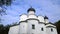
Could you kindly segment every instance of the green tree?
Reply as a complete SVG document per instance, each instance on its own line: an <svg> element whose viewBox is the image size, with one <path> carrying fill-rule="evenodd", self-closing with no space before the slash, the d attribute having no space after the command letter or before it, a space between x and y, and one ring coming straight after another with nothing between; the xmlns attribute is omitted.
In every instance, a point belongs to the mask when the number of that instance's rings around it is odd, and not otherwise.
<svg viewBox="0 0 60 34"><path fill-rule="evenodd" d="M4 34L3 31L4 33L4 28L3 24L0 24L0 34Z"/></svg>
<svg viewBox="0 0 60 34"><path fill-rule="evenodd" d="M5 6L10 6L12 4L12 0L0 0L0 24L2 21L1 16L6 15L6 10Z"/></svg>
<svg viewBox="0 0 60 34"><path fill-rule="evenodd" d="M2 19L3 20L1 17L4 15L6 15L6 7L4 6L10 6L12 4L12 0L0 0L0 19L0 23L2 23ZM3 24L0 24L0 34L8 34L8 30L10 26L11 25L7 26L9 25L5 26Z"/></svg>
<svg viewBox="0 0 60 34"><path fill-rule="evenodd" d="M55 25L56 25L58 34L60 34L60 20L56 22Z"/></svg>
<svg viewBox="0 0 60 34"><path fill-rule="evenodd" d="M8 34L10 27L18 25L17 23L15 23L11 24L9 26L9 24L5 26L2 24L0 24L0 34Z"/></svg>
<svg viewBox="0 0 60 34"><path fill-rule="evenodd" d="M0 0L0 14L2 17L3 13L7 14L4 12L7 12L3 10L6 9L4 6L10 6L12 2L12 0Z"/></svg>

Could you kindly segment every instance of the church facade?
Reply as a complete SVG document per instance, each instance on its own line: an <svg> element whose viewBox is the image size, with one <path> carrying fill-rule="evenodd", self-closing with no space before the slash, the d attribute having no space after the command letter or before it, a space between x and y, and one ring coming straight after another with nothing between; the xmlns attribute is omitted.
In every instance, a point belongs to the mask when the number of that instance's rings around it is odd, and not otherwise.
<svg viewBox="0 0 60 34"><path fill-rule="evenodd" d="M23 14L20 16L20 20L19 25L18 25L11 27L10 26L9 33L7 34L57 34L56 26L50 23L49 22L48 17L44 16L46 17L40 16L36 16L35 13L36 12L34 8L30 7L32 8L30 8L27 10L28 14L29 15Z"/></svg>

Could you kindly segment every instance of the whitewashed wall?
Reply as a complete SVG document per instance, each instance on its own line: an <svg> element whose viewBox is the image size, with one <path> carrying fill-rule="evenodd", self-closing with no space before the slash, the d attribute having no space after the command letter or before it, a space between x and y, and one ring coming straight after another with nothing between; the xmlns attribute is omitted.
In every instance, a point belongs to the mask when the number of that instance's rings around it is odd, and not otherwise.
<svg viewBox="0 0 60 34"><path fill-rule="evenodd" d="M18 26L10 27L9 32L8 34L19 34L19 24Z"/></svg>
<svg viewBox="0 0 60 34"><path fill-rule="evenodd" d="M27 15L26 14L22 14L20 17L20 21L24 21L27 20Z"/></svg>
<svg viewBox="0 0 60 34"><path fill-rule="evenodd" d="M20 34L27 34L27 23L25 22L21 22L20 24L20 28L19 31L20 29Z"/></svg>
<svg viewBox="0 0 60 34"><path fill-rule="evenodd" d="M44 17L42 16L38 16L38 19L39 21L44 23Z"/></svg>
<svg viewBox="0 0 60 34"><path fill-rule="evenodd" d="M28 34L38 34L37 29L38 25L38 21L36 20L28 20ZM32 29L32 24L36 25L35 26L35 29Z"/></svg>
<svg viewBox="0 0 60 34"><path fill-rule="evenodd" d="M53 27L49 27L47 28L46 29L46 33L49 34L57 34L57 32L56 28L52 28ZM51 28L53 29L53 31L51 31Z"/></svg>
<svg viewBox="0 0 60 34"><path fill-rule="evenodd" d="M46 25L45 27L44 23L39 23L38 26L38 33L41 34L46 34ZM43 27L43 32L42 30Z"/></svg>

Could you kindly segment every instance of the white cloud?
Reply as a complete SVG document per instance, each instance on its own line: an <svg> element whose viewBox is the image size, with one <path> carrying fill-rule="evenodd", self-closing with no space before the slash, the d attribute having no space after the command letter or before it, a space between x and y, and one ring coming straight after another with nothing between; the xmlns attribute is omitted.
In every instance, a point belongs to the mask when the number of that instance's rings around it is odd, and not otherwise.
<svg viewBox="0 0 60 34"><path fill-rule="evenodd" d="M10 20L9 21L11 20L11 21L16 21L16 19L20 19L18 18L19 13L21 15L22 13L27 13L27 9L31 6L36 9L37 13L36 13L37 15L41 14L41 15L47 15L49 17L49 19L51 22L54 22L60 19L60 15L59 14L60 14L60 6L59 5L57 5L57 3L56 3L57 1L55 1L54 2L52 0L16 0L16 1L14 1L14 3L11 5L11 7L8 7L8 9L7 12L10 16L7 15L6 17L8 16ZM55 2L56 4L53 4ZM8 22L8 20L5 21ZM8 18L5 18L8 19ZM39 12L41 12L39 13ZM42 9L42 10L41 10Z"/></svg>

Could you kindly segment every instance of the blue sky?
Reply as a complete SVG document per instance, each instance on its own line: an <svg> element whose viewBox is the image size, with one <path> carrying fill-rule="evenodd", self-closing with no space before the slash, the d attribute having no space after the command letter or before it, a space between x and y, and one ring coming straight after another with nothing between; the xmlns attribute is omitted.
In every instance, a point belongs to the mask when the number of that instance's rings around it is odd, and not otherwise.
<svg viewBox="0 0 60 34"><path fill-rule="evenodd" d="M44 15L48 16L50 22L54 23L55 22L59 20L60 20L60 0L17 0L13 1L12 5L5 8L7 8L6 13L8 14L1 17L5 20L1 22L3 23L1 24L8 25L6 24L11 24L16 22L20 22L19 21L20 16L18 16L24 13L28 14L27 13L28 7L29 9L32 5L33 9L34 7L36 11L36 15L39 15L46 16Z"/></svg>

